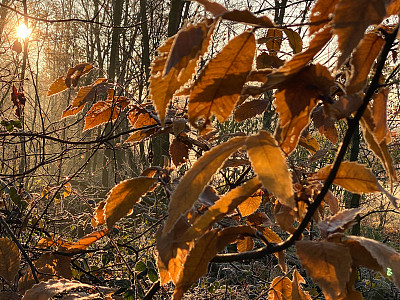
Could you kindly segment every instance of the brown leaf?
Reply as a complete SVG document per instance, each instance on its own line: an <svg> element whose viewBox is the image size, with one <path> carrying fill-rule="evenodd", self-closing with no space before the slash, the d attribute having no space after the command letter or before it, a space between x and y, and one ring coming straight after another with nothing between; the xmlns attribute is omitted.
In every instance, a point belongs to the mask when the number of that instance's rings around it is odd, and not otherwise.
<svg viewBox="0 0 400 300"><path fill-rule="evenodd" d="M309 30L309 34L310 36L321 29L322 28L331 20L335 7L339 1L340 0L319 0L312 9L310 19L311 24Z"/></svg>
<svg viewBox="0 0 400 300"><path fill-rule="evenodd" d="M389 277L395 284L398 288L400 285L400 255L395 249L391 248L380 242L362 237L354 236L347 236L345 244L350 243L355 243L359 245L356 249L360 250L360 247L364 248L369 255L361 255L363 251L357 253L355 250L352 254L357 263L380 272L385 276ZM374 259L368 261L366 260L371 257Z"/></svg>
<svg viewBox="0 0 400 300"><path fill-rule="evenodd" d="M357 1L349 0L342 0L336 5L332 25L335 33L338 37L339 49L341 52L337 65L338 69L350 55L353 50L359 43L362 38L367 27L373 24L379 24L383 19L386 16L385 1L379 0L361 0Z"/></svg>
<svg viewBox="0 0 400 300"><path fill-rule="evenodd" d="M328 205L332 214L334 214L338 213L339 209L339 201L334 195L331 191L328 191L325 196L324 198L324 202Z"/></svg>
<svg viewBox="0 0 400 300"><path fill-rule="evenodd" d="M182 142L175 138L170 145L169 152L171 158L175 166L179 166L181 164L186 162L186 161L189 157L189 150L186 144L182 143Z"/></svg>
<svg viewBox="0 0 400 300"><path fill-rule="evenodd" d="M283 205L278 202L275 206L274 209L274 213L275 219L279 226L284 230L292 234L295 230L294 226L293 228L293 223L295 219L295 211L291 208L287 206Z"/></svg>
<svg viewBox="0 0 400 300"><path fill-rule="evenodd" d="M329 217L322 221L317 224L319 228L321 233L321 238L326 238L330 235L337 232L343 232L351 227L356 222L356 218L359 213L364 209L362 208L355 208L351 209L347 209L338 213L333 216Z"/></svg>
<svg viewBox="0 0 400 300"><path fill-rule="evenodd" d="M256 173L265 188L279 198L282 203L292 208L296 207L293 194L291 177L282 152L277 144L276 140L266 131L260 131L259 134L249 137L246 142L247 151L251 162Z"/></svg>
<svg viewBox="0 0 400 300"><path fill-rule="evenodd" d="M373 64L376 58L380 52L385 42L383 38L376 33L372 32L365 35L365 36L358 46L354 52L350 61L351 67L351 75L349 80L346 84L346 93L351 94L356 93L362 91L364 88L368 79L368 75Z"/></svg>
<svg viewBox="0 0 400 300"><path fill-rule="evenodd" d="M291 284L292 287L291 300L311 300L311 295L310 297L309 293L305 292L301 289L300 284L302 284L306 283L304 279L297 270L296 268L293 273L293 278Z"/></svg>
<svg viewBox="0 0 400 300"><path fill-rule="evenodd" d="M136 177L138 178L129 179L121 182L115 186L113 188L109 193L104 210L104 214L108 229L111 230L116 222L128 213L135 203L139 202L141 200L141 196L147 192L157 181L157 179L149 177Z"/></svg>
<svg viewBox="0 0 400 300"><path fill-rule="evenodd" d="M346 284L349 280L349 276L351 269L351 265L352 259L348 248L339 244L321 241L321 242L305 240L295 242L297 254L303 266L315 282L320 285L327 299L337 299L342 296L346 288Z"/></svg>
<svg viewBox="0 0 400 300"><path fill-rule="evenodd" d="M231 113L235 104L239 98L242 88L246 80L248 74L251 70L256 47L254 34L251 32L245 32L230 41L215 58L213 58L203 70L194 85L191 93L188 107L189 121L194 125L200 118L204 117L206 121L214 114L220 122L225 121Z"/></svg>
<svg viewBox="0 0 400 300"><path fill-rule="evenodd" d="M237 187L226 194L216 201L214 205L209 207L207 211L196 220L191 228L187 231L183 237L186 240L190 240L200 236L215 223L219 221L226 215L233 211L238 205L244 201L251 195L255 193L261 186L260 182L257 178L253 178L241 186Z"/></svg>
<svg viewBox="0 0 400 300"><path fill-rule="evenodd" d="M366 193L381 192L385 194L396 208L398 208L398 201L400 200L393 196L384 189L378 182L376 178L369 169L362 165L358 164L355 162L342 162L333 183L341 186L347 190L354 193ZM320 169L313 177L313 179L322 180L326 180L332 168L332 164Z"/></svg>
<svg viewBox="0 0 400 300"><path fill-rule="evenodd" d="M273 224L269 217L263 212L257 212L248 216L246 220L246 223L253 226L259 226L263 225L264 226L273 226Z"/></svg>
<svg viewBox="0 0 400 300"><path fill-rule="evenodd" d="M237 250L239 253L248 251L252 250L254 246L254 242L252 238L248 236L243 237L245 238L239 240L237 244Z"/></svg>
<svg viewBox="0 0 400 300"><path fill-rule="evenodd" d="M160 283L162 286L166 284L172 280L167 268L166 267L162 261L159 255L157 255L156 261L158 269L160 281Z"/></svg>
<svg viewBox="0 0 400 300"><path fill-rule="evenodd" d="M164 227L164 234L171 230L173 226L180 216L190 209L201 193L213 175L221 166L226 159L234 152L245 144L246 138L244 137L236 137L214 148L207 152L193 164L192 168L183 176L178 186L172 196L169 205L169 216ZM186 188L190 185L190 189Z"/></svg>
<svg viewBox="0 0 400 300"><path fill-rule="evenodd" d="M129 136L128 139L125 140L124 143L128 143L139 142L143 140L144 138L149 137L153 135L157 132L157 128L147 128L149 129L145 129L136 131Z"/></svg>
<svg viewBox="0 0 400 300"><path fill-rule="evenodd" d="M0 294L0 300L19 300L23 297L17 293L13 291L1 291Z"/></svg>
<svg viewBox="0 0 400 300"><path fill-rule="evenodd" d="M313 154L320 150L320 147L318 141L314 138L313 138L308 132L306 136L301 136L299 141L299 145L300 145L306 149L312 154Z"/></svg>
<svg viewBox="0 0 400 300"><path fill-rule="evenodd" d="M218 16L224 13L225 12L227 12L227 9L219 3L207 0L194 0L200 4L202 4L207 11L211 13L215 16Z"/></svg>
<svg viewBox="0 0 400 300"><path fill-rule="evenodd" d="M253 101L246 102L241 105L235 109L234 113L234 117L236 121L240 122L253 117L257 115L261 114L264 112L268 105L269 101L265 100L251 100Z"/></svg>
<svg viewBox="0 0 400 300"><path fill-rule="evenodd" d="M279 277L275 277L271 284L270 289L268 293L268 300L288 300L293 298L291 296L292 292L292 284L289 278L281 276L277 276Z"/></svg>
<svg viewBox="0 0 400 300"><path fill-rule="evenodd" d="M387 142L385 143L390 143L391 138L390 135L390 131L387 124L387 103L389 92L389 87L381 90L378 94L375 94L373 105L373 113L372 117L375 125L373 132L376 139L378 143Z"/></svg>
<svg viewBox="0 0 400 300"><path fill-rule="evenodd" d="M356 93L358 94L345 95L340 97L338 101L336 101L332 104L326 103L328 104L324 104L324 107L329 117L330 117L334 120L338 120L344 118L346 118L350 116L359 109L362 104L363 100L360 93Z"/></svg>
<svg viewBox="0 0 400 300"><path fill-rule="evenodd" d="M174 293L174 295L181 295L196 281L207 272L208 263L217 253L223 250L225 246L235 241L239 238L246 235L254 235L255 233L254 229L248 226L240 226L238 227L229 227L219 231L215 229L210 231L204 235L198 240L190 251L184 264L183 269L179 276ZM178 296L173 299L180 299Z"/></svg>
<svg viewBox="0 0 400 300"><path fill-rule="evenodd" d="M195 59L202 55L203 47L203 41L207 38L208 32L212 23L212 20L206 20L201 23L194 25L189 26L186 28L179 31L176 35L166 61L163 76L166 77L173 67L176 69L177 74L188 65L190 60Z"/></svg>
<svg viewBox="0 0 400 300"><path fill-rule="evenodd" d="M280 50L283 38L283 32L281 29L269 28L267 32L267 36L265 37L265 43L271 55L277 55L277 54ZM264 40L260 39L258 41L259 43L264 42Z"/></svg>
<svg viewBox="0 0 400 300"><path fill-rule="evenodd" d="M47 300L61 292L66 292L78 288L93 288L93 286L76 281L72 281L65 279L53 279L51 280L34 285L31 289L25 292L23 299L26 300Z"/></svg>
<svg viewBox="0 0 400 300"><path fill-rule="evenodd" d="M270 68L278 68L284 65L285 61L283 60L282 60L275 55L270 55L264 52L256 58L256 65L257 69ZM264 82L265 81L264 77L263 80L260 81ZM246 80L250 81L249 78Z"/></svg>
<svg viewBox="0 0 400 300"><path fill-rule="evenodd" d="M250 165L250 161L248 159L238 158L230 158L224 162L224 164L222 168L236 168L242 166L246 166Z"/></svg>
<svg viewBox="0 0 400 300"><path fill-rule="evenodd" d="M104 101L100 101L94 104L91 108L87 113L85 119L85 123L83 131L90 129L110 121L117 119L120 114L120 112L124 110L129 104L129 100L124 97L117 97L116 101L110 100Z"/></svg>
<svg viewBox="0 0 400 300"><path fill-rule="evenodd" d="M335 125L335 120L325 114L324 109L323 107L316 107L313 111L311 116L315 126L321 134L322 134L327 138L335 145L338 141L338 134Z"/></svg>
<svg viewBox="0 0 400 300"><path fill-rule="evenodd" d="M0 238L0 276L6 280L10 283L13 283L16 275L18 273L20 262L20 254L19 250L17 246L14 242L7 238Z"/></svg>
<svg viewBox="0 0 400 300"><path fill-rule="evenodd" d="M47 96L51 96L59 93L63 91L69 87L65 84L65 78L66 77L62 76L58 78L50 85L50 86L47 93Z"/></svg>
<svg viewBox="0 0 400 300"><path fill-rule="evenodd" d="M96 231L81 238L75 243L73 243L69 248L68 246L67 252L72 252L82 250L84 250L95 242L103 237L108 234L108 229L102 229L104 230Z"/></svg>
<svg viewBox="0 0 400 300"><path fill-rule="evenodd" d="M106 201L104 200L100 202L99 203L94 213L94 217L96 221L97 224L95 225L97 226L105 224L105 219L104 208L106 204Z"/></svg>
<svg viewBox="0 0 400 300"><path fill-rule="evenodd" d="M252 214L257 210L260 205L263 197L256 193L249 197L244 201L240 204L239 203L238 208L242 216L243 218Z"/></svg>
<svg viewBox="0 0 400 300"><path fill-rule="evenodd" d="M183 234L187 231L190 225L188 223L186 217L181 216L177 221L172 229L166 234L162 235L162 229L158 230L156 234L156 245L160 260L162 263L157 264L161 267L160 273L166 271L168 272L169 276L174 283L176 283L179 275L182 271L182 268L187 256L189 250L193 245L193 241L187 242L181 238ZM169 277L165 274L164 274L166 281Z"/></svg>
<svg viewBox="0 0 400 300"><path fill-rule="evenodd" d="M396 171L394 167L393 160L391 156L385 138L382 142L378 143L375 134L375 126L370 108L371 107L367 107L360 121L361 126L364 136L369 148L374 152L376 156L378 156L382 163L390 178L391 182L397 180L397 176Z"/></svg>
<svg viewBox="0 0 400 300"><path fill-rule="evenodd" d="M83 63L76 65L68 70L67 75L66 73L65 83L68 87L72 86L76 87L79 80L82 76L88 73L92 70L94 66L92 64L88 63Z"/></svg>
<svg viewBox="0 0 400 300"><path fill-rule="evenodd" d="M289 41L290 46L293 50L294 54L299 53L302 51L303 42L299 34L295 31L291 29L287 28L283 29Z"/></svg>
<svg viewBox="0 0 400 300"><path fill-rule="evenodd" d="M392 15L398 15L400 10L400 0L392 0L390 4L387 5L386 10L386 17L388 17Z"/></svg>
<svg viewBox="0 0 400 300"><path fill-rule="evenodd" d="M153 102L162 124L164 126L167 106L174 95L185 83L191 79L196 68L199 59L201 55L204 55L207 50L216 22L215 22L210 25L208 20L205 20L198 24L191 26L183 30L200 30L192 28L201 28L202 31L207 33L202 42L200 50L196 48L190 56L185 58L179 65L179 71L175 68L171 69L166 76L162 76L169 56L168 55L174 42L175 36L167 40L165 44L158 49L159 55L152 63L151 67L150 88L150 97ZM183 65L185 61L188 61L186 66Z"/></svg>
<svg viewBox="0 0 400 300"><path fill-rule="evenodd" d="M239 22L248 24L253 25L265 27L274 27L274 25L272 21L266 16L262 16L258 17L251 13L250 11L246 10L230 10L232 11L227 11L222 14L221 17L222 19Z"/></svg>
<svg viewBox="0 0 400 300"><path fill-rule="evenodd" d="M330 88L334 86L334 81L329 71L326 67L319 65L312 65L305 68L296 76L285 82L276 94L276 98L275 102L281 123L280 126L282 130L278 140L283 150L286 154L290 154L296 147L302 130L308 125L310 119L310 115L317 102L320 97L329 96L330 92Z"/></svg>
<svg viewBox="0 0 400 300"><path fill-rule="evenodd" d="M112 85L108 83L106 78L99 78L91 85L80 88L77 95L72 101L72 107L75 108L79 107L87 103L88 102L95 100L98 95L105 93L111 88L112 88Z"/></svg>

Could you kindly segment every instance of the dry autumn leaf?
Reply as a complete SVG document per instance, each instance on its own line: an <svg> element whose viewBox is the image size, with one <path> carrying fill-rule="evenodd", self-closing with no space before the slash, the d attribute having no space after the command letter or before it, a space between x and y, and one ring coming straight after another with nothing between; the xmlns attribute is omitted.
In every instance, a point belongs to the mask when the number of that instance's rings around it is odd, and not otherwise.
<svg viewBox="0 0 400 300"><path fill-rule="evenodd" d="M374 123L375 127L374 128L373 133L378 143L387 142L385 143L390 143L391 140L390 133L387 122L387 104L389 92L389 88L385 88L380 91L375 95L374 99L373 108L373 112L372 116Z"/></svg>
<svg viewBox="0 0 400 300"><path fill-rule="evenodd" d="M332 21L332 25L334 29L334 33L338 36L339 49L342 53L338 59L337 68L339 68L351 54L354 48L356 48L362 38L367 27L374 24L379 24L386 15L385 1L379 0L361 0L357 1L351 0L341 0L335 7L334 16Z"/></svg>
<svg viewBox="0 0 400 300"><path fill-rule="evenodd" d="M205 7L204 8L215 16L218 16L224 13L225 12L227 12L227 10L225 7L218 3L213 1L205 0L194 0Z"/></svg>
<svg viewBox="0 0 400 300"><path fill-rule="evenodd" d="M189 157L189 150L186 144L182 142L175 138L170 145L169 152L171 158L175 166L179 166L181 164L186 162L186 161Z"/></svg>
<svg viewBox="0 0 400 300"><path fill-rule="evenodd" d="M297 270L296 268L293 273L293 278L291 283L292 287L291 299L294 300L311 300L311 296L306 292L304 292L300 286L300 284L303 284L307 282L304 279Z"/></svg>
<svg viewBox="0 0 400 300"><path fill-rule="evenodd" d="M79 282L80 281L73 281L65 279L54 279L34 285L31 289L27 290L24 295L23 300L47 300L61 292L66 292L78 288L93 288L93 286Z"/></svg>
<svg viewBox="0 0 400 300"><path fill-rule="evenodd" d="M207 272L207 267L209 262L216 254L224 249L228 244L232 243L240 237L247 235L254 235L255 233L254 229L249 226L241 226L237 227L230 227L220 230L213 229L198 239L194 246L190 251L186 260L183 266L183 269L178 278L175 289L173 299L180 299L185 291L190 288L191 285Z"/></svg>
<svg viewBox="0 0 400 300"><path fill-rule="evenodd" d="M71 246L67 248L67 252L72 252L77 251L84 250L95 242L103 237L108 234L108 229L104 229L102 230L93 232L81 238L76 242L71 245Z"/></svg>
<svg viewBox="0 0 400 300"><path fill-rule="evenodd" d="M351 264L352 260L349 249L342 245L329 242L302 240L296 242L296 252L300 260L302 265L315 282L320 285L327 299L339 299L343 294L346 289L346 284L349 280L349 276L351 269Z"/></svg>
<svg viewBox="0 0 400 300"><path fill-rule="evenodd" d="M173 226L180 216L190 209L197 199L213 175L222 165L225 160L234 152L244 145L246 141L246 137L236 137L218 146L207 152L193 164L192 168L184 175L172 196L169 205L169 216L164 227L164 234L171 230ZM186 188L190 185L190 189Z"/></svg>
<svg viewBox="0 0 400 300"><path fill-rule="evenodd" d="M260 26L269 28L270 27L274 27L274 25L272 21L266 16L262 16L258 17L251 13L250 11L246 10L230 10L232 11L227 11L222 14L221 17L222 19L227 20L243 23L246 23L255 26Z"/></svg>
<svg viewBox="0 0 400 300"><path fill-rule="evenodd" d="M188 240L193 239L200 236L215 223L219 221L227 214L231 212L251 195L255 193L261 186L260 182L257 178L253 178L244 184L230 191L226 194L216 201L214 205L209 207L207 211L196 220L191 228L187 231L183 237L183 239Z"/></svg>
<svg viewBox="0 0 400 300"><path fill-rule="evenodd" d="M265 43L270 54L276 56L277 54L280 50L283 38L283 31L280 29L271 28L269 29L268 29L266 37L264 39L262 38L258 40L258 43Z"/></svg>
<svg viewBox="0 0 400 300"><path fill-rule="evenodd" d="M278 277L275 277L271 284L270 289L268 293L268 300L281 300L292 299L291 294L292 296L292 283L289 278L281 276L276 276Z"/></svg>
<svg viewBox="0 0 400 300"><path fill-rule="evenodd" d="M234 114L235 121L236 121L240 122L253 117L261 114L264 112L268 105L269 101L265 100L251 100L253 101L246 102L242 104L238 107L235 109Z"/></svg>
<svg viewBox="0 0 400 300"><path fill-rule="evenodd" d="M300 53L302 50L303 43L302 39L299 34L299 33L289 28L288 28L283 29L283 30L288 38L290 47L292 48L294 53Z"/></svg>
<svg viewBox="0 0 400 300"><path fill-rule="evenodd" d="M247 151L251 162L255 171L263 185L266 188L272 193L279 198L282 203L294 209L295 205L293 195L291 175L288 170L285 159L282 152L277 144L276 140L266 131L260 131L259 134L249 137L246 142Z"/></svg>
<svg viewBox="0 0 400 300"><path fill-rule="evenodd" d="M254 242L252 238L248 236L247 236L242 239L239 240L237 244L237 250L239 253L248 251L252 250L254 246Z"/></svg>
<svg viewBox="0 0 400 300"><path fill-rule="evenodd" d="M207 121L212 115L216 116L218 120L222 122L226 120L231 113L235 104L239 98L242 88L251 69L255 52L255 38L253 32L245 32L230 41L215 58L212 59L203 70L193 86L190 96L188 109L189 121L196 126L196 122L203 118Z"/></svg>
<svg viewBox="0 0 400 300"><path fill-rule="evenodd" d="M104 209L104 214L108 229L111 230L116 222L128 213L132 208L134 204L140 201L142 195L146 193L157 181L157 179L149 177L138 177L131 179L125 180L113 187L113 189L109 192Z"/></svg>
<svg viewBox="0 0 400 300"><path fill-rule="evenodd" d="M330 21L333 15L332 14L334 11L335 7L340 0L318 0L315 5L311 11L310 21L311 23L309 31L310 36L321 29L322 28Z"/></svg>
<svg viewBox="0 0 400 300"><path fill-rule="evenodd" d="M329 217L318 223L318 225L321 234L321 238L327 238L331 234L338 232L343 232L352 226L356 222L356 218L359 213L364 209L362 208L354 208L352 209L347 209L338 213L333 216Z"/></svg>
<svg viewBox="0 0 400 300"><path fill-rule="evenodd" d="M372 32L365 35L365 36L358 46L354 52L350 61L351 67L351 75L348 82L346 82L346 91L349 95L363 90L366 84L368 79L368 75L373 64L376 58L380 52L385 42L383 38L376 33Z"/></svg>
<svg viewBox="0 0 400 300"><path fill-rule="evenodd" d="M243 218L252 214L257 210L260 205L263 197L258 194L253 194L240 204L239 203L238 208L242 216Z"/></svg>
<svg viewBox="0 0 400 300"><path fill-rule="evenodd" d="M15 277L18 272L20 264L20 254L19 250L17 246L14 242L7 238L0 238L0 277L1 277L10 283L13 283Z"/></svg>

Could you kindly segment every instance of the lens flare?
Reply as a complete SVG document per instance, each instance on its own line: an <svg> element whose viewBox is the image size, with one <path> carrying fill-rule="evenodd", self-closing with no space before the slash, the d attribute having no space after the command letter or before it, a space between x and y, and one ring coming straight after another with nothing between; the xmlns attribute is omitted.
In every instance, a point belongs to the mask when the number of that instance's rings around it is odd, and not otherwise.
<svg viewBox="0 0 400 300"><path fill-rule="evenodd" d="M24 39L28 37L31 33L32 29L28 29L24 23L23 23L19 25L17 31L17 35L15 35L19 38Z"/></svg>

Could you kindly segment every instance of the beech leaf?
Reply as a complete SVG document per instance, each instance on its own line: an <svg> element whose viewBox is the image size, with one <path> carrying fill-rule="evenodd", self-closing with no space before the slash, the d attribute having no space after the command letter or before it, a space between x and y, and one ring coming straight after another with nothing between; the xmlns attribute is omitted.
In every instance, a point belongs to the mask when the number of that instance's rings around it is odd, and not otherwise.
<svg viewBox="0 0 400 300"><path fill-rule="evenodd" d="M292 285L292 290L291 299L294 300L311 300L311 295L310 297L309 293L304 292L300 286L300 284L303 284L307 282L304 279L297 270L296 268L293 273L293 278L291 283Z"/></svg>
<svg viewBox="0 0 400 300"><path fill-rule="evenodd" d="M236 137L214 148L207 152L193 164L192 168L183 176L178 186L172 196L169 205L169 216L164 227L164 234L171 230L173 226L180 216L190 209L197 199L213 175L222 165L225 160L234 152L244 145L246 141L246 137Z"/></svg>
<svg viewBox="0 0 400 300"><path fill-rule="evenodd" d="M257 210L260 205L263 197L256 193L247 198L247 199L237 206L242 216L243 218L252 214Z"/></svg>
<svg viewBox="0 0 400 300"><path fill-rule="evenodd" d="M19 250L17 246L14 242L7 238L0 238L0 276L6 280L10 283L13 283L15 277L18 272L20 263L20 254Z"/></svg>
<svg viewBox="0 0 400 300"><path fill-rule="evenodd" d="M351 209L347 209L338 213L333 216L329 217L322 221L317 224L320 229L321 235L322 238L326 238L331 234L338 232L343 232L349 228L355 223L357 215L364 209L362 208L355 208Z"/></svg>
<svg viewBox="0 0 400 300"><path fill-rule="evenodd" d="M169 152L171 158L175 166L179 166L181 164L186 162L186 161L189 157L189 151L188 146L177 139L175 138L170 145Z"/></svg>
<svg viewBox="0 0 400 300"><path fill-rule="evenodd" d="M215 58L213 58L203 70L194 85L190 94L188 114L189 114L189 121L193 124L204 116L206 122L211 115L215 115L220 122L225 121L231 113L238 99L249 72L251 71L256 46L254 34L251 32L245 32L230 41Z"/></svg>
<svg viewBox="0 0 400 300"><path fill-rule="evenodd" d="M296 208L293 191L291 187L292 183L291 176L288 170L285 159L282 152L277 144L276 140L266 131L260 131L259 134L249 137L246 142L247 151L251 162L256 173L265 188L279 198L280 202L292 208Z"/></svg>
<svg viewBox="0 0 400 300"><path fill-rule="evenodd" d="M204 8L215 16L218 16L224 13L225 12L227 12L227 10L225 7L218 3L213 1L205 0L194 0L205 7Z"/></svg>
<svg viewBox="0 0 400 300"><path fill-rule="evenodd" d="M258 17L254 15L254 14L247 10L230 10L232 11L227 11L223 13L222 12L221 18L227 20L239 22L257 26L267 27L274 27L274 25L272 21L266 16L262 16Z"/></svg>
<svg viewBox="0 0 400 300"><path fill-rule="evenodd" d="M141 196L147 192L157 181L157 179L149 177L135 177L137 178L130 179L123 181L118 184L109 192L104 209L104 214L108 229L111 230L116 222L128 213L130 209L132 209L133 205L141 200Z"/></svg>
<svg viewBox="0 0 400 300"><path fill-rule="evenodd" d="M254 242L252 238L248 236L247 236L242 239L239 240L237 244L237 251L240 253L252 250L254 246Z"/></svg>
<svg viewBox="0 0 400 300"><path fill-rule="evenodd" d="M48 281L37 284L27 291L26 291L22 300L47 300L61 292L66 292L78 288L93 288L93 286L76 281L73 281L65 279L53 279Z"/></svg>
<svg viewBox="0 0 400 300"><path fill-rule="evenodd" d="M342 245L334 243L321 241L316 241L302 240L296 242L296 252L300 260L302 265L315 282L320 285L327 299L339 299L343 294L346 289L346 284L349 280L349 276L351 269L351 264L352 260L349 249Z"/></svg>
<svg viewBox="0 0 400 300"><path fill-rule="evenodd" d="M380 23L386 15L385 1L379 0L361 0L357 1L351 0L341 0L335 8L334 16L332 21L332 25L334 29L334 33L338 36L339 49L341 52L337 65L338 69L350 55L353 50L357 46L364 35L364 33L368 26Z"/></svg>
<svg viewBox="0 0 400 300"><path fill-rule="evenodd" d="M309 34L310 36L321 29L322 28L329 22L334 11L335 7L340 0L318 0L315 5L311 11L310 20L310 25Z"/></svg>
<svg viewBox="0 0 400 300"><path fill-rule="evenodd" d="M93 232L81 238L75 243L74 243L69 247L67 249L68 252L72 252L77 251L84 250L95 242L103 237L108 233L108 229L104 229L102 230Z"/></svg>
<svg viewBox="0 0 400 300"><path fill-rule="evenodd" d="M299 33L291 29L287 28L285 28L284 31L289 41L290 46L293 50L294 54L299 53L302 51L303 42L301 37L300 37Z"/></svg>
<svg viewBox="0 0 400 300"><path fill-rule="evenodd" d="M292 284L289 278L281 276L277 276L279 277L275 277L271 284L270 289L268 293L268 300L281 300L292 299L291 294L292 296Z"/></svg>
<svg viewBox="0 0 400 300"><path fill-rule="evenodd" d="M251 100L253 101L243 103L243 104L236 108L234 112L234 117L236 121L240 122L253 117L257 115L259 115L263 113L267 107L269 101L265 100Z"/></svg>

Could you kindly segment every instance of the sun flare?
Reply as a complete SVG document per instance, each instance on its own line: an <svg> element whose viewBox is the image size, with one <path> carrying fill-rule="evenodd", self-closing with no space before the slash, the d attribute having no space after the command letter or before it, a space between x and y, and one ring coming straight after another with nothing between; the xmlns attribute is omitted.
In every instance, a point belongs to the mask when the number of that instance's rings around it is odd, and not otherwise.
<svg viewBox="0 0 400 300"><path fill-rule="evenodd" d="M24 23L23 23L18 26L16 37L17 36L19 38L24 39L28 37L31 33L32 29L28 29Z"/></svg>

